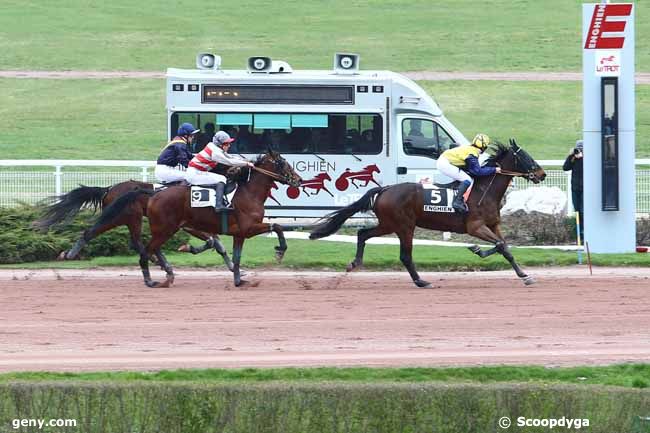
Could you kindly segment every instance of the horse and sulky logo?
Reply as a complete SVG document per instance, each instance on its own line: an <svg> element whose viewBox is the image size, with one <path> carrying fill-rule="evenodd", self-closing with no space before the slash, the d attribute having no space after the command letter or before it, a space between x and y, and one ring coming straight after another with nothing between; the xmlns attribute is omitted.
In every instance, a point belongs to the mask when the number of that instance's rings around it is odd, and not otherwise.
<svg viewBox="0 0 650 433"><path fill-rule="evenodd" d="M290 186L286 191L287 196L291 199L295 199L299 197L300 193L300 189L302 189L302 192L308 196L316 195L322 190L323 190L333 197L333 194L326 188L325 183L327 181L331 181L331 178L327 172L321 172L313 178L307 180L303 180L300 187L296 187ZM311 194L306 190L308 189L313 190Z"/></svg>
<svg viewBox="0 0 650 433"><path fill-rule="evenodd" d="M380 168L375 164L364 167L361 171L352 171L348 168L336 179L335 184L338 191L345 191L352 185L355 189L367 187L371 183L381 186L374 177L374 173L381 173ZM324 171L311 178L302 181L300 187L289 187L286 191L287 197L291 199L296 199L300 196L301 192L307 196L314 196L319 194L321 190L334 197L334 194L327 188L326 183L333 180L328 173Z"/></svg>
<svg viewBox="0 0 650 433"><path fill-rule="evenodd" d="M594 10L586 38L584 49L622 49L625 41L625 36L606 36L607 33L624 33L627 22L626 19L631 15L633 4L596 4Z"/></svg>
<svg viewBox="0 0 650 433"><path fill-rule="evenodd" d="M374 178L373 173L379 173L381 172L379 168L376 164L365 166L362 171L352 172L348 167L345 172L341 174L334 184L339 191L344 191L349 188L350 182L357 190L359 187L356 182L366 182L362 187L367 187L370 182L374 183L375 185L380 186Z"/></svg>

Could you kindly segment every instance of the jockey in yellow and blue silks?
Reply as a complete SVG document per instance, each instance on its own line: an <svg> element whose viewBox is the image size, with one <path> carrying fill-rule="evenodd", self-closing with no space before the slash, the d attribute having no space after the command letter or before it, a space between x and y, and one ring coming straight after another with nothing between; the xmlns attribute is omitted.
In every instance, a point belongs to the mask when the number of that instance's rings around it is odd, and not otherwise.
<svg viewBox="0 0 650 433"><path fill-rule="evenodd" d="M439 158L437 162L437 169L443 174L460 182L460 185L452 205L457 212L464 214L468 212L468 208L465 202L464 197L465 192L470 188L473 182L472 176L486 176L501 172L499 167L482 167L479 162L479 155L486 150L490 142L489 136L482 134L477 134L470 145L456 147L445 151Z"/></svg>

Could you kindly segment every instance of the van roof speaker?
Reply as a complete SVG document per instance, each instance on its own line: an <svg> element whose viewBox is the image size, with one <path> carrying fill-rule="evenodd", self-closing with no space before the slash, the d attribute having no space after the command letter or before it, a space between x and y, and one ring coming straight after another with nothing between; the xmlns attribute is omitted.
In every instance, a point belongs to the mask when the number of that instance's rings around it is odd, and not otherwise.
<svg viewBox="0 0 650 433"><path fill-rule="evenodd" d="M270 73L272 66L272 59L269 57L256 56L248 58L247 67L249 72L254 73Z"/></svg>
<svg viewBox="0 0 650 433"><path fill-rule="evenodd" d="M358 54L346 53L336 53L334 57L334 69L336 73L341 74L354 74L358 73L359 69L359 63L360 57Z"/></svg>
<svg viewBox="0 0 650 433"><path fill-rule="evenodd" d="M196 57L196 68L206 70L212 69L217 70L221 67L221 57L217 55L210 53L199 53Z"/></svg>

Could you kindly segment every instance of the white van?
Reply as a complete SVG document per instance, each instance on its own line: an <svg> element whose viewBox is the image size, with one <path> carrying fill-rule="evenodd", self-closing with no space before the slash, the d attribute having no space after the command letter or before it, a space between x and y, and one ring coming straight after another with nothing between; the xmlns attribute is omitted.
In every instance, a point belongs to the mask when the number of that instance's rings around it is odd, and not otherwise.
<svg viewBox="0 0 650 433"><path fill-rule="evenodd" d="M209 141L214 130L225 130L236 140L229 151L251 158L271 147L282 154L303 178L303 185L298 188L277 184L266 203L267 217L319 217L355 201L370 188L404 182L431 183L434 179L437 156L449 147L467 144L467 139L447 120L434 100L412 80L391 71L363 71L358 69L359 57L352 54L336 54L333 70L294 70L285 62L262 57L249 58L247 70L223 70L219 68L220 58L207 54L200 54L197 58L197 70L169 69L167 73L168 136L172 137L181 123L189 121L206 132L196 142L195 152Z"/></svg>

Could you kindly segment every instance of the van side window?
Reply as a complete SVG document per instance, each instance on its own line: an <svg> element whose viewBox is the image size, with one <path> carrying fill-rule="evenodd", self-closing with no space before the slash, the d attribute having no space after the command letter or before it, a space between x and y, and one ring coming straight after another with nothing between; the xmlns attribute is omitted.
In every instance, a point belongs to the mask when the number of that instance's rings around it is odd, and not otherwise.
<svg viewBox="0 0 650 433"><path fill-rule="evenodd" d="M172 133L182 122L189 122L200 127L202 131L198 138L211 135L215 132L205 132L209 127L215 126L216 130L225 130L234 140L230 153L261 153L270 148L284 154L332 154L377 155L383 151L383 118L378 114L278 113L188 113L178 112L171 115Z"/></svg>
<svg viewBox="0 0 650 433"><path fill-rule="evenodd" d="M414 119L404 119L402 123L402 136L404 152L408 155L413 155L424 156L432 158L438 158L440 154L449 148L454 142L450 135L436 123L430 120L412 118Z"/></svg>

